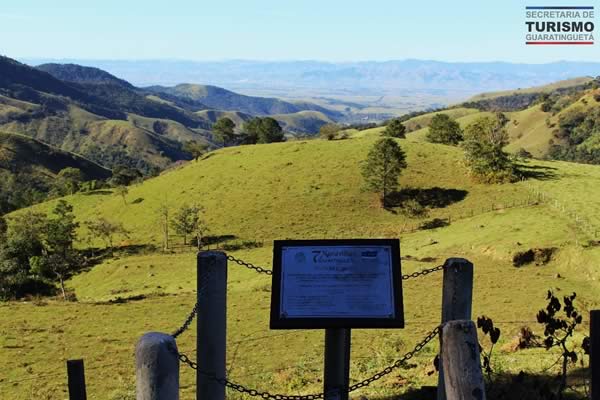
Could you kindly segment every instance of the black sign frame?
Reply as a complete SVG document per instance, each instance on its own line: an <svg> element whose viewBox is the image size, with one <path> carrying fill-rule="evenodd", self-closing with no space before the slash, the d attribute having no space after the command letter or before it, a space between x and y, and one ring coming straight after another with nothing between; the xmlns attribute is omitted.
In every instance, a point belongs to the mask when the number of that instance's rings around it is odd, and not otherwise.
<svg viewBox="0 0 600 400"><path fill-rule="evenodd" d="M273 266L271 300L270 329L322 329L345 328L370 329L404 328L404 316L400 248L400 239L324 239L322 240L275 240L273 250ZM391 250L392 272L392 288L394 296L394 318L318 317L282 318L281 313L282 267L282 251L284 247L318 247L320 246L389 246Z"/></svg>

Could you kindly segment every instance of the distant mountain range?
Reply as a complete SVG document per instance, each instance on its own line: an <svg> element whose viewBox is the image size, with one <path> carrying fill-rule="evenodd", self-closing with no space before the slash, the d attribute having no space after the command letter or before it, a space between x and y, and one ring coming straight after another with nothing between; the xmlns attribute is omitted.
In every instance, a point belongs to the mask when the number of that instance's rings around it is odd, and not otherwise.
<svg viewBox="0 0 600 400"><path fill-rule="evenodd" d="M600 74L600 63L582 62L559 62L544 64L518 64L502 62L489 62L481 63L471 62L459 63L422 60L402 60L378 62L362 62L333 63L317 61L252 61L236 60L213 62L161 60L131 61L109 60L74 60L78 64L93 65L123 78L139 86L158 85L174 85L182 82L197 83L207 82L232 89L274 89L307 88L315 90L327 90L333 93L342 92L387 94L400 91L408 92L415 91L433 94L443 94L456 99L481 92L528 87L581 76L595 76ZM48 60L28 59L28 63L39 64Z"/></svg>
<svg viewBox="0 0 600 400"><path fill-rule="evenodd" d="M308 102L288 102L273 98L245 96L214 86L183 84L172 87L158 87L140 88L101 69L72 64L48 64L32 67L6 57L0 57L0 131L26 135L67 151L77 153L109 168L119 165L127 165L148 172L162 169L174 162L191 157L183 149L183 143L190 141L204 142L213 145L210 130L218 117L227 115L236 123L238 132L243 123L254 116L272 115L279 120L287 132L295 134L316 133L321 125L342 117L343 113Z"/></svg>

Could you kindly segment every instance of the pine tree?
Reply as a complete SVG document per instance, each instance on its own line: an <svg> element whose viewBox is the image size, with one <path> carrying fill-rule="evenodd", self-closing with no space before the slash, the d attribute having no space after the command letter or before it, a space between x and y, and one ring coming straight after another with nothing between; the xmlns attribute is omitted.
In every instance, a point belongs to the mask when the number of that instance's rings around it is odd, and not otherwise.
<svg viewBox="0 0 600 400"><path fill-rule="evenodd" d="M362 174L365 180L365 187L369 190L380 193L380 197L383 207L386 207L389 194L396 190L398 186L398 179L401 173L407 166L405 154L401 148L395 140L390 138L383 138L376 142L370 150L366 159L362 165Z"/></svg>

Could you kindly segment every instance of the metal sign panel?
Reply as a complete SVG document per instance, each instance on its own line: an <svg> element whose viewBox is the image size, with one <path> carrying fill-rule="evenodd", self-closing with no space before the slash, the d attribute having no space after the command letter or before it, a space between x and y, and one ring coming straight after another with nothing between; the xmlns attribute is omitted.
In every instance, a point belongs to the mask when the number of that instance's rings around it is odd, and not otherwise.
<svg viewBox="0 0 600 400"><path fill-rule="evenodd" d="M273 274L270 325L272 329L317 329L340 328L404 328L399 239L353 239L351 240L293 240L275 241L274 248Z"/></svg>

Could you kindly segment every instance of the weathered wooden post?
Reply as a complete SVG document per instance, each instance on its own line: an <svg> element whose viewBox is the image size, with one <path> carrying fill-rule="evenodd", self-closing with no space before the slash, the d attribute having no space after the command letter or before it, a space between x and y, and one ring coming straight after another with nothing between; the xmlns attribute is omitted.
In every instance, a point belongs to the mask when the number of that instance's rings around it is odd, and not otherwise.
<svg viewBox="0 0 600 400"><path fill-rule="evenodd" d="M136 360L136 386L137 400L179 400L179 360L176 353L177 351L175 340L172 336L164 333L152 332L144 334L137 344L135 352Z"/></svg>
<svg viewBox="0 0 600 400"><path fill-rule="evenodd" d="M446 323L454 320L471 320L473 284L473 264L467 260L462 258L450 258L445 261L444 268L443 279L442 314L442 323ZM438 383L437 400L446 400L444 388L444 367L440 362Z"/></svg>
<svg viewBox="0 0 600 400"><path fill-rule="evenodd" d="M326 329L325 334L325 351L324 374L324 386L325 400L348 400L348 394L347 389L349 385L350 346L351 342L351 329L337 328L335 329Z"/></svg>
<svg viewBox="0 0 600 400"><path fill-rule="evenodd" d="M473 321L467 320L449 321L443 325L440 337L441 345L441 365L444 370L444 387L447 400L485 400L486 396L483 376L481 368L479 348L476 326Z"/></svg>
<svg viewBox="0 0 600 400"><path fill-rule="evenodd" d="M592 310L590 313L590 359L591 381L591 400L600 400L600 310Z"/></svg>
<svg viewBox="0 0 600 400"><path fill-rule="evenodd" d="M84 362L81 358L76 360L67 360L68 389L69 391L69 400L87 400L86 393L85 377L84 366Z"/></svg>
<svg viewBox="0 0 600 400"><path fill-rule="evenodd" d="M197 400L225 400L225 386L214 380L226 378L226 336L227 258L225 253L216 251L207 251L198 254L197 263L197 299L198 305L197 328Z"/></svg>

